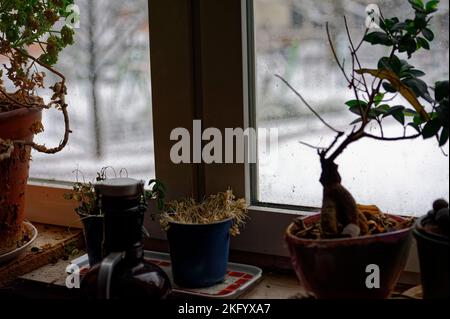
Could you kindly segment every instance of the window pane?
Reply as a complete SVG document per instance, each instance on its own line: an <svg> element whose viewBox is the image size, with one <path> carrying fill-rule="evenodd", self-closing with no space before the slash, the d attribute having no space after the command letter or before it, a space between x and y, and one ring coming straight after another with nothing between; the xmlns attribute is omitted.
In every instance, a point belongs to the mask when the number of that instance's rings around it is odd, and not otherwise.
<svg viewBox="0 0 450 319"><path fill-rule="evenodd" d="M148 9L146 0L123 1L119 0L79 0L81 24L77 32L76 44L65 50L57 68L66 75L68 83L68 101L73 133L67 148L57 155L51 156L34 153L30 177L54 180L73 181L75 168L82 171L87 180L91 180L103 166L112 166L119 172L121 168L127 168L130 177L148 179L154 176L153 136L152 127ZM64 131L61 114L55 111L45 112L44 119L45 133L36 139L49 146L58 144Z"/></svg>
<svg viewBox="0 0 450 319"><path fill-rule="evenodd" d="M346 129L355 118L343 103L353 97L333 59L327 40L325 25L329 21L339 56L350 61L343 20L344 14L348 18L351 32L356 39L361 39L365 28L365 7L374 0L254 0L254 15L256 66L256 115L258 127L279 128L280 139L278 161L266 161L267 154L260 152L257 177L257 200L261 202L313 207L321 207L322 189L319 181L320 173L319 159L315 151L302 145L300 141L319 146L328 146L334 137L273 74L281 74L322 114L325 119L336 127ZM391 143L363 140L350 146L338 160L344 185L351 191L360 204L376 204L386 212L421 215L428 211L433 200L440 197L449 198L448 182L449 176L448 158L444 156L433 139L426 141L421 140ZM441 1L440 11L434 18L433 27L437 36L431 52L423 52L417 55L411 63L428 72L424 80L430 83L435 81L448 79L449 39L449 1ZM376 2L387 17L397 15L403 18L413 13L407 0L380 0ZM379 57L389 54L381 48L372 47L368 43L361 52L362 63L368 67L376 67ZM385 124L386 135L403 135L403 128L394 121ZM379 133L377 127L371 127L373 133ZM405 103L400 97L394 103ZM448 154L448 146L443 150Z"/></svg>

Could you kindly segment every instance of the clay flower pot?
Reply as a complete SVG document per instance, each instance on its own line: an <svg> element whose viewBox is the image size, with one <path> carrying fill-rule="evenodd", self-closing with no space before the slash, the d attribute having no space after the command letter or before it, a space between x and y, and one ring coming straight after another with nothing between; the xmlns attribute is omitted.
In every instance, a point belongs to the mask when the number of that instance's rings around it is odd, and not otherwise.
<svg viewBox="0 0 450 319"><path fill-rule="evenodd" d="M381 299L388 298L395 287L408 259L412 240L412 228L384 234L346 239L320 240L301 239L294 235L297 226L291 223L286 234L286 240L288 244L294 269L302 285L309 291L313 293L320 299ZM380 289L369 289L366 284L366 280L369 275L366 271L368 265L378 265L380 272ZM320 215L314 215L304 220L306 227L320 221ZM396 219L403 220L399 217L389 216Z"/></svg>
<svg viewBox="0 0 450 319"><path fill-rule="evenodd" d="M25 201L25 188L27 183L29 171L30 151L30 147L16 146L10 158L5 160L0 161L0 255L6 253L15 249L22 239L23 235L23 228ZM0 138L4 140L17 140L32 141L34 135L32 131L33 125L40 122L42 117L42 109L19 109L13 111L0 113Z"/></svg>

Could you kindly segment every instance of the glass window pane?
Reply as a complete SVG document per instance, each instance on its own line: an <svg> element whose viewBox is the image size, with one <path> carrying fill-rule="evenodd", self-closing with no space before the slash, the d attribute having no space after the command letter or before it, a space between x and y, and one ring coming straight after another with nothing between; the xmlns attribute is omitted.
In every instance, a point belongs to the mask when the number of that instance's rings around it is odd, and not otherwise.
<svg viewBox="0 0 450 319"><path fill-rule="evenodd" d="M72 132L69 144L60 154L50 156L34 152L30 175L35 178L64 181L74 181L74 169L82 171L87 180L91 180L103 166L112 166L119 172L121 168L127 168L130 177L148 179L154 176L153 136L152 127L148 11L148 2L144 0L125 1L117 0L80 0L76 2L80 9L81 26L77 31L76 44L64 51L57 68L66 75L68 84L68 100ZM37 137L37 141L42 142L49 146L58 144L63 134L63 122L59 111L44 112L45 133Z"/></svg>
<svg viewBox="0 0 450 319"><path fill-rule="evenodd" d="M256 63L256 118L258 127L279 128L280 139L278 161L266 161L266 154L260 152L257 177L257 200L264 203L270 203L312 207L321 207L322 189L319 181L320 165L317 152L302 145L300 141L323 147L329 145L333 139L334 133L325 128L291 92L273 75L280 74L302 93L305 97L326 120L339 129L346 129L355 118L343 103L354 97L333 59L327 40L325 25L328 20L339 57L346 58L348 69L351 59L348 52L343 16L348 18L352 36L360 40L365 30L365 8L374 0L254 0L254 20ZM368 140L363 140L351 145L338 160L344 184L361 204L376 204L386 212L420 215L426 213L436 198L449 198L448 180L449 176L448 158L444 156L433 139L426 141L421 140L390 143ZM449 1L442 1L439 12L433 20L433 28L437 36L431 52L422 52L416 55L411 63L420 69L428 71L424 81L430 82L448 79L449 41ZM414 13L406 0L381 0L376 2L386 17L397 15L404 18ZM367 67L375 67L380 57L389 53L385 50L366 44L361 52L362 63ZM386 135L403 135L403 129L397 122L393 121L385 124ZM394 103L407 103L398 97ZM374 125L371 132L380 133ZM444 150L448 154L448 144Z"/></svg>

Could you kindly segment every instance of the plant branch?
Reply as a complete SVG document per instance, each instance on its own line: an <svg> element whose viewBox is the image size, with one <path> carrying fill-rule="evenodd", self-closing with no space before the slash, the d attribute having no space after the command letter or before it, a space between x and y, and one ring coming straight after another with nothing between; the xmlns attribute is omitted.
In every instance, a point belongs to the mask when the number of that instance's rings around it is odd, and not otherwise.
<svg viewBox="0 0 450 319"><path fill-rule="evenodd" d="M342 64L339 59L334 44L332 40L330 31L329 27L329 23L327 21L326 27L327 35L329 44L332 51L334 57L336 61L338 66L341 70L349 85L352 85L352 82L348 76L343 65Z"/></svg>
<svg viewBox="0 0 450 319"><path fill-rule="evenodd" d="M327 127L331 130L338 134L342 133L342 132L336 129L326 122L317 111L314 110L314 109L303 97L290 83L281 76L279 75L274 75L278 78L295 93L313 114Z"/></svg>
<svg viewBox="0 0 450 319"><path fill-rule="evenodd" d="M320 151L326 151L326 148L315 146L311 144L301 141L299 141L299 143L310 148Z"/></svg>
<svg viewBox="0 0 450 319"><path fill-rule="evenodd" d="M397 137L382 137L366 133L364 133L363 137L364 137L381 141L396 141L411 140L419 138L419 137L423 135L419 134L414 134L416 135Z"/></svg>

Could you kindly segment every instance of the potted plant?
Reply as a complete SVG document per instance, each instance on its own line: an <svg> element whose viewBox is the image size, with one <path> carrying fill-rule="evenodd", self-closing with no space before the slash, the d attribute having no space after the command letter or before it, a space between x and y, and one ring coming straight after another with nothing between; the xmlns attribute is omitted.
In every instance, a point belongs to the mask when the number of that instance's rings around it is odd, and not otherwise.
<svg viewBox="0 0 450 319"><path fill-rule="evenodd" d="M450 231L449 210L449 205L447 201L441 199L435 202L431 211L417 221L414 231L414 235L417 240L422 279L423 295L425 299L449 299L449 235Z"/></svg>
<svg viewBox="0 0 450 319"><path fill-rule="evenodd" d="M405 265L410 250L412 220L383 214L375 207L358 206L353 196L341 183L337 162L340 155L352 144L363 139L370 139L389 142L422 138L437 138L441 147L448 142L448 81L439 82L432 86L434 94L429 90L430 86L419 78L426 74L412 65L403 57L411 58L418 50L429 50L434 35L429 26L433 15L437 10L439 1L409 0L416 14L413 18L402 21L397 17L385 18L381 13L379 27L375 30L367 29L361 42L355 42L351 37L347 21L344 17L350 48L352 67L350 72L346 71L344 63L339 60L327 24L327 32L332 52L347 82L348 86L354 93L354 99L346 103L350 111L357 115L357 119L351 123L351 132L339 131L325 121L289 83L279 77L328 128L337 134L327 149L317 148L322 170L320 181L323 186L323 201L321 214L291 224L286 234L295 270L304 286L321 298L385 298L390 295ZM386 47L390 51L389 55L379 58L377 69L362 67L359 51L365 43ZM388 136L384 134L383 125L386 119L393 118L403 126L403 134L399 136ZM368 285L366 270L379 269L378 283ZM401 95L412 107L392 105L394 94ZM372 123L379 125L381 134L371 134L368 129Z"/></svg>
<svg viewBox="0 0 450 319"><path fill-rule="evenodd" d="M89 263L92 267L102 261L103 223L103 219L98 204L97 197L95 191L95 184L91 182L86 182L83 176L83 182L79 182L79 172L77 169L76 174L77 176L76 181L73 185L73 191L64 195L65 200L72 200L77 202L78 206L75 210L79 217L83 225L86 248L89 260ZM97 174L96 181L98 182L106 180L106 168L104 168Z"/></svg>
<svg viewBox="0 0 450 319"><path fill-rule="evenodd" d="M17 248L23 236L24 204L24 196L28 175L31 149L48 154L53 154L60 151L66 146L71 132L69 127L68 106L65 99L67 93L65 76L54 68L60 53L67 46L73 44L74 29L60 22L64 19L72 19L72 12L65 9L74 3L74 0L26 1L18 1L0 0L0 58L3 62L0 67L0 255ZM33 142L33 136L44 130L41 120L41 111L54 108L62 112L65 126L64 136L58 146L51 148ZM46 81L47 72L56 78L52 83ZM42 98L51 93L48 99Z"/></svg>
<svg viewBox="0 0 450 319"><path fill-rule="evenodd" d="M247 217L247 207L244 199L235 199L232 190L210 196L200 203L192 199L169 202L166 206L160 220L162 226L167 232L170 249L174 282L179 286L189 288L199 288L210 287L223 281L227 272L230 240L230 235L237 236Z"/></svg>
<svg viewBox="0 0 450 319"><path fill-rule="evenodd" d="M77 176L76 181L73 185L73 191L64 195L65 200L77 201L78 205L76 212L79 216L82 223L84 231L86 248L89 260L90 267L99 264L103 259L104 221L103 214L99 206L99 202L95 187L97 183L107 180L107 170L111 168L116 176L117 175L112 167L104 167L97 174L95 182L86 182L83 176L83 183L79 179L80 170L75 171ZM156 200L159 209L163 208L166 188L161 181L154 179L149 182L150 189L144 190L144 198L142 198L142 204L145 208L150 200Z"/></svg>

